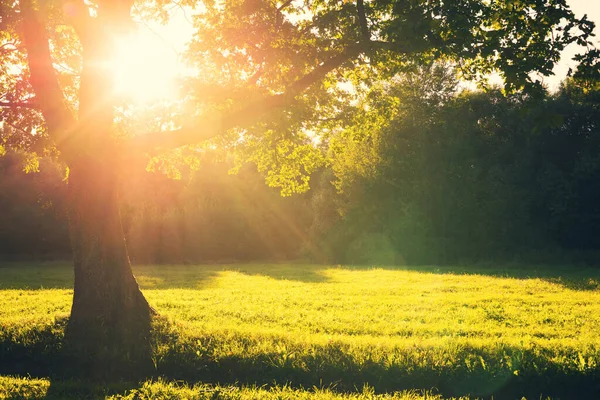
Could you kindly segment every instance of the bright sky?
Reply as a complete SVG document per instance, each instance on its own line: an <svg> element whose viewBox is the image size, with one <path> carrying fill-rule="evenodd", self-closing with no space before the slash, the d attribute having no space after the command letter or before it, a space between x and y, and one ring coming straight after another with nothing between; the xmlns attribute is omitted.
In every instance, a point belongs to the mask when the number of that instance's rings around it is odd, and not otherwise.
<svg viewBox="0 0 600 400"><path fill-rule="evenodd" d="M153 55L145 58L135 53L137 65L152 65L156 67L146 69L149 75L158 76L166 77L164 85L169 86L167 80L174 79L174 72L184 73L185 69L178 56L185 48L186 43L192 38L193 32L191 18L193 11L186 14L180 9L176 9L172 14L170 22L166 25L153 24L142 27L140 34L142 43L149 43ZM600 46L600 0L566 0L578 17L587 14L589 19L597 23L595 32L597 36L593 40ZM575 67L575 63L570 59L580 50L575 44L566 49L560 62L554 70L555 75L544 80L552 90L556 89L571 67ZM161 96L162 90L155 95ZM135 68L139 71L145 69ZM135 86L135 81L130 83ZM141 75L138 79L144 79ZM165 98L169 94L164 94Z"/></svg>
<svg viewBox="0 0 600 400"><path fill-rule="evenodd" d="M589 19L597 24L594 33L595 31L596 36L593 40L599 48L600 46L600 0L566 0L577 17L581 17L585 14L587 14ZM552 90L556 88L560 82L566 75L569 69L575 67L576 63L571 60L574 55L578 53L579 47L572 45L564 51L561 61L554 69L555 76L546 79Z"/></svg>

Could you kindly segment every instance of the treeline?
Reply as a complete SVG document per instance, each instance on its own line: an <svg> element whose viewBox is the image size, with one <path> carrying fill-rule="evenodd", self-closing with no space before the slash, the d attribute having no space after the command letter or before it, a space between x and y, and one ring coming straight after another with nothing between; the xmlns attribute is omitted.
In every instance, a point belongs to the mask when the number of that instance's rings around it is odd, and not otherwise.
<svg viewBox="0 0 600 400"><path fill-rule="evenodd" d="M331 263L389 264L404 263L452 263L488 260L591 261L600 244L600 91L597 84L566 81L557 93L537 97L524 94L505 96L498 90L479 92L457 90L457 82L451 70L439 66L407 74L372 88L344 111L342 120L333 123L319 145L328 163L311 177L311 191L286 198L264 184L264 178L249 164L236 175L229 175L227 163L205 162L197 172L189 172L180 180L171 180L159 174L144 173L125 180L122 191L122 215L131 257L136 263L166 263L227 261L306 260ZM68 232L65 214L66 187L61 169L46 163L38 174L22 174L22 156L10 152L0 159L0 254L4 257L56 257L68 253Z"/></svg>
<svg viewBox="0 0 600 400"><path fill-rule="evenodd" d="M278 190L265 186L263 177L250 167L244 168L236 175L228 174L229 166L224 163L207 163L199 171L177 181L157 173L128 174L121 184L121 215L130 257L135 263L166 263L287 260L297 258L303 243L308 240L309 223L305 196L281 197ZM23 164L27 161L25 156L9 151L0 161L0 260L38 260L65 259L70 257L70 249L66 203L68 194L64 170L45 160L38 173L23 173Z"/></svg>
<svg viewBox="0 0 600 400"><path fill-rule="evenodd" d="M234 175L227 174L230 166L222 162L206 163L198 171L181 180L173 180L160 175L146 173L133 180L138 184L122 189L122 218L132 261L138 263L224 262L245 261L279 261L297 258L303 243L308 240L307 233L310 224L304 196L282 197L278 190L265 186L263 177L249 165Z"/></svg>
<svg viewBox="0 0 600 400"><path fill-rule="evenodd" d="M364 110L357 113L355 124L371 125L368 136L359 129L349 129L333 138L332 171L341 194L334 197L341 216L332 221L324 235L333 259L340 262L374 263L450 263L486 260L579 261L595 262L594 251L600 249L600 90L589 83L566 82L557 93L542 98L523 95L505 96L499 91L456 93L454 77L441 67L400 78L365 101ZM374 121L372 115L384 116Z"/></svg>
<svg viewBox="0 0 600 400"><path fill-rule="evenodd" d="M67 221L65 217L66 203L66 188L63 171L47 159L42 159L38 173L24 173L24 167L29 160L26 156L9 151L0 158L0 260L11 260L38 259L42 260L63 259L70 257L70 247Z"/></svg>

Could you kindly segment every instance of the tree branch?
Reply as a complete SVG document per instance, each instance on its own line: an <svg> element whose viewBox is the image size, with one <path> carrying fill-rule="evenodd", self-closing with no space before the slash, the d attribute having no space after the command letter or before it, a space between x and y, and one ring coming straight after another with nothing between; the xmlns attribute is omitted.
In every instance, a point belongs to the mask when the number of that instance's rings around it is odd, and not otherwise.
<svg viewBox="0 0 600 400"><path fill-rule="evenodd" d="M39 105L35 103L21 102L14 102L0 101L0 107L7 108L25 108L41 110Z"/></svg>
<svg viewBox="0 0 600 400"><path fill-rule="evenodd" d="M48 40L46 36L44 26L38 14L33 8L30 0L22 0L21 4L23 36L24 45L27 50L27 57L30 74L29 81L34 90L39 109L42 113L50 135L60 149L76 123L76 119L67 106L67 102L61 89L53 65Z"/></svg>
<svg viewBox="0 0 600 400"><path fill-rule="evenodd" d="M283 3L283 4L278 7L277 6L277 11L280 12L286 7L292 3L294 1L292 0L288 0Z"/></svg>
<svg viewBox="0 0 600 400"><path fill-rule="evenodd" d="M68 22L74 29L82 45L86 42L88 34L87 34L89 26L96 23L93 18L89 14L90 10L83 0L79 0L70 2L66 12L66 19Z"/></svg>
<svg viewBox="0 0 600 400"><path fill-rule="evenodd" d="M326 61L309 73L289 86L285 92L279 94L268 96L240 110L227 113L221 116L210 117L202 121L202 126L186 127L178 130L167 132L158 132L137 136L127 144L132 146L132 150L150 151L156 148L174 148L189 144L198 143L216 136L230 128L248 126L259 121L268 112L282 107L292 102L295 97L313 84L324 78L327 74L340 66L345 62L358 56L363 51L364 46L357 44L350 46L339 54Z"/></svg>
<svg viewBox="0 0 600 400"><path fill-rule="evenodd" d="M0 46L0 54L6 54L19 50L20 46L14 42L7 42L1 45Z"/></svg>
<svg viewBox="0 0 600 400"><path fill-rule="evenodd" d="M264 73L264 64L265 63L261 64L256 72L250 77L246 83L248 86L255 85L260 78Z"/></svg>
<svg viewBox="0 0 600 400"><path fill-rule="evenodd" d="M33 132L28 132L21 128L8 121L4 120L5 121L1 121L6 124L12 128L18 131L27 136L33 136L32 133Z"/></svg>
<svg viewBox="0 0 600 400"><path fill-rule="evenodd" d="M8 46L14 46L12 47L16 50L17 49L17 45L13 42L7 42L5 43L1 45L0 44L0 49L3 49Z"/></svg>
<svg viewBox="0 0 600 400"><path fill-rule="evenodd" d="M357 10L359 23L361 31L361 35L364 41L370 41L370 34L367 20L365 11L364 2L363 0L357 0Z"/></svg>
<svg viewBox="0 0 600 400"><path fill-rule="evenodd" d="M390 51L403 54L410 52L410 49L403 47L402 43L387 42L383 41L378 41L372 40L368 42L369 46L373 49L381 49Z"/></svg>

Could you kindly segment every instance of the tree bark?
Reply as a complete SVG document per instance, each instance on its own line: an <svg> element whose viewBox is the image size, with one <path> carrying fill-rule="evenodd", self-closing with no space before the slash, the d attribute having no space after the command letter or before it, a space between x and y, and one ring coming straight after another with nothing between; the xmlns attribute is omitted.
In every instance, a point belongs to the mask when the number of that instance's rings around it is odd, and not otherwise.
<svg viewBox="0 0 600 400"><path fill-rule="evenodd" d="M73 305L65 336L65 350L74 368L72 372L76 375L97 380L120 378L133 379L145 375L151 367L151 350L150 337L152 309L141 292L132 272L120 218L117 188L117 172L115 167L97 158L87 157L72 164L69 179L69 199L70 203L69 218L75 273Z"/></svg>
<svg viewBox="0 0 600 400"><path fill-rule="evenodd" d="M96 18L90 17L88 7L82 2L73 2L77 10L67 17L77 32L83 48L83 66L81 74L78 119L71 111L60 86L53 62L44 19L31 0L22 0L21 5L23 16L22 28L30 72L30 80L50 134L70 168L69 185L69 215L75 277L72 310L65 334L64 349L69 361L64 363L68 374L93 379L132 378L144 375L151 366L150 328L153 311L141 292L131 270L120 217L117 188L119 163L114 144L110 136L114 117L114 102L112 72L106 63L114 52L114 39L132 24L128 13L134 0L99 0Z"/></svg>

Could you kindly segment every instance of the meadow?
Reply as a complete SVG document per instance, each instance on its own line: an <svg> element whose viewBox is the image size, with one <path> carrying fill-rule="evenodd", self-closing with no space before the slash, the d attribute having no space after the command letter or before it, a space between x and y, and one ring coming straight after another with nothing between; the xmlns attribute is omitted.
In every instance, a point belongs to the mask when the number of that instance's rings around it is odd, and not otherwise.
<svg viewBox="0 0 600 400"><path fill-rule="evenodd" d="M386 268L290 264L137 266L133 268L144 294L161 316L154 324L153 340L155 373L147 382L132 384L122 383L101 387L63 379L66 367L60 362L60 344L72 296L72 272L69 263L22 264L0 264L0 398L102 398L345 399L402 399L476 397L545 399L596 398L600 393L600 270L584 267L505 266L501 267L392 267Z"/></svg>

